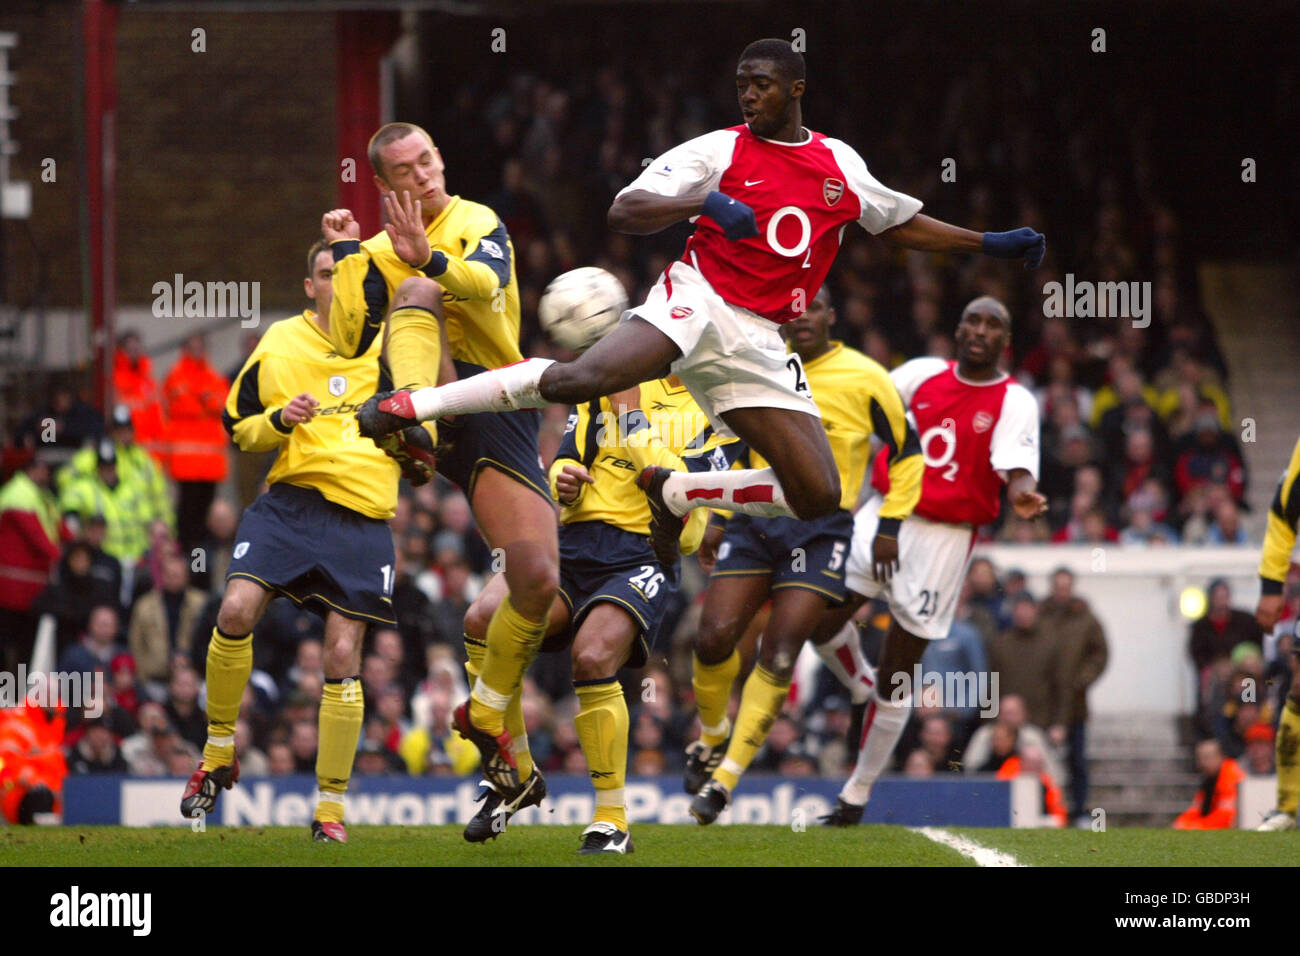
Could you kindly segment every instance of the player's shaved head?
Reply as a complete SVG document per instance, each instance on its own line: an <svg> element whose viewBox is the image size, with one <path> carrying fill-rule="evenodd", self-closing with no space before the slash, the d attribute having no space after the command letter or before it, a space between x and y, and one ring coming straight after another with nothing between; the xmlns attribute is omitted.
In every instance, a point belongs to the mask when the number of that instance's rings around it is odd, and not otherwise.
<svg viewBox="0 0 1300 956"><path fill-rule="evenodd" d="M751 60L766 60L774 63L779 71L787 82L806 79L806 67L803 55L794 50L789 41L777 38L756 40L749 44L741 54L740 62Z"/></svg>
<svg viewBox="0 0 1300 956"><path fill-rule="evenodd" d="M964 320L968 315L977 313L982 314L992 314L999 318L1009 330L1011 325L1011 317L1008 309L1001 301L991 296L985 295L976 298L966 305L961 315Z"/></svg>
<svg viewBox="0 0 1300 956"><path fill-rule="evenodd" d="M428 132L418 125L402 122L395 122L384 125L371 137L368 147L368 159L373 171L381 177L385 175L382 159L382 151L384 147L403 139L414 133L423 137L429 144L431 148L435 148L432 138Z"/></svg>

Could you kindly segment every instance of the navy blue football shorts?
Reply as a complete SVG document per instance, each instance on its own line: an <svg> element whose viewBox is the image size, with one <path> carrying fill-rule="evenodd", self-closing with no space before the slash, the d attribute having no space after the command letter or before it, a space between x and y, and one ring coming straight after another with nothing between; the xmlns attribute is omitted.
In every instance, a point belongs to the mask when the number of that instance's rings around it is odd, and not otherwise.
<svg viewBox="0 0 1300 956"><path fill-rule="evenodd" d="M771 576L771 589L800 588L823 594L831 606L843 603L846 593L844 576L853 529L853 515L842 509L833 514L810 521L789 517L762 518L738 514L729 519L712 576Z"/></svg>
<svg viewBox="0 0 1300 956"><path fill-rule="evenodd" d="M488 412L457 415L452 421L438 421L437 471L462 489L472 499L474 483L483 467L492 467L525 485L552 503L548 482L541 464L538 440L540 413L536 408L510 412ZM482 366L456 361L454 365L461 379L486 371Z"/></svg>
<svg viewBox="0 0 1300 956"><path fill-rule="evenodd" d="M242 576L324 617L331 611L362 621L396 625L391 599L395 570L393 534L384 520L371 518L328 500L315 489L276 482L245 511L238 528L227 579Z"/></svg>

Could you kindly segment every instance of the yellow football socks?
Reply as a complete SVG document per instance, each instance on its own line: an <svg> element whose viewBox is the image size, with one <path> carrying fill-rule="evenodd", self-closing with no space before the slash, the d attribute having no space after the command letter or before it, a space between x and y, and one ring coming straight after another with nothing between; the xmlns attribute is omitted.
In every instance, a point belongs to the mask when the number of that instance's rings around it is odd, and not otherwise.
<svg viewBox="0 0 1300 956"><path fill-rule="evenodd" d="M724 758L712 777L730 790L734 789L740 777L764 742L772 725L780 713L789 691L791 681L779 679L760 665L756 665L745 683L736 722L736 729Z"/></svg>
<svg viewBox="0 0 1300 956"><path fill-rule="evenodd" d="M622 687L615 677L599 681L575 684L575 690L580 702L580 712L575 716L574 724L596 794L596 804L593 822L608 822L624 831L628 829L624 800L630 719Z"/></svg>
<svg viewBox="0 0 1300 956"><path fill-rule="evenodd" d="M1281 715L1276 742L1276 760L1278 809L1295 817L1300 799L1300 701L1293 697L1288 697Z"/></svg>
<svg viewBox="0 0 1300 956"><path fill-rule="evenodd" d="M488 623L486 648L481 671L472 690L470 705L470 719L475 726L494 735L499 735L505 728L505 714L511 699L520 688L524 674L534 658L545 634L547 620L531 621L516 610L506 594Z"/></svg>
<svg viewBox="0 0 1300 956"><path fill-rule="evenodd" d="M720 663L710 665L702 663L698 656L693 657L693 682L697 709L702 728L701 740L710 747L722 744L730 732L730 725L727 718L732 686L739 672L741 662L739 652L734 649L730 656Z"/></svg>
<svg viewBox="0 0 1300 956"><path fill-rule="evenodd" d="M413 389L437 384L442 349L438 317L428 309L416 306L405 306L394 310L389 316L386 347L388 365L396 387Z"/></svg>
<svg viewBox="0 0 1300 956"><path fill-rule="evenodd" d="M522 712L522 698L520 689L511 698L505 714L505 726L511 737L512 743L511 749L515 758L521 782L527 780L532 774L534 763L531 756L526 728ZM464 635L467 657L466 670L472 688L481 672L483 658L486 652L486 644Z"/></svg>
<svg viewBox="0 0 1300 956"><path fill-rule="evenodd" d="M324 685L319 713L319 738L316 768L318 787L318 801L313 819L322 822L342 822L344 818L343 796L347 789L364 717L364 695L361 680L357 678L347 680L327 678Z"/></svg>
<svg viewBox="0 0 1300 956"><path fill-rule="evenodd" d="M253 656L251 634L235 637L226 635L214 627L207 654L206 675L208 727L208 738L203 750L202 769L210 771L218 767L231 764L235 756L234 734L243 692L252 670Z"/></svg>

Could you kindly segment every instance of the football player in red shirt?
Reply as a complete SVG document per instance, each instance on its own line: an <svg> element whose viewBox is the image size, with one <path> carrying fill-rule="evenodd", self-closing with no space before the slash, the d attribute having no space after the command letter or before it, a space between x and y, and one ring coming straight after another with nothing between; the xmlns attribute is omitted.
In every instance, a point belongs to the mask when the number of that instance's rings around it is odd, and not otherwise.
<svg viewBox="0 0 1300 956"><path fill-rule="evenodd" d="M979 253L1038 265L1045 250L1045 237L1031 229L981 234L921 215L921 201L883 186L870 175L861 157L847 144L803 127L801 106L805 85L804 58L785 40L759 40L743 51L735 77L743 125L708 133L668 151L616 197L607 214L612 229L643 236L690 218L697 226L681 258L670 265L643 303L628 310L617 328L571 363L532 359L446 385L377 395L357 414L361 433L374 438L421 421L465 413L582 403L670 373L678 374L718 431L736 434L767 461L771 467L700 475L648 467L639 479L652 509L651 539L664 567L672 566L685 514L703 505L761 517L788 516L811 519L831 514L840 506L840 480L800 359L786 351L779 327L805 310L821 286L847 225L854 221L892 246L927 251Z"/></svg>

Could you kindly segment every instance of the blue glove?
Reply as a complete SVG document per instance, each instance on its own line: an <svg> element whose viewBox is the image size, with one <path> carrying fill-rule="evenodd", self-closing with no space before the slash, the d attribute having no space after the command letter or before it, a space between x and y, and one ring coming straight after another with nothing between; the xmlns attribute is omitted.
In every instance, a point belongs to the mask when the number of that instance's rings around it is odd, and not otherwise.
<svg viewBox="0 0 1300 956"><path fill-rule="evenodd" d="M991 257L1012 259L1024 257L1026 261L1025 266L1029 270L1038 267L1045 253L1045 236L1028 227L1023 227L1009 232L987 232L983 234L982 249L984 254Z"/></svg>
<svg viewBox="0 0 1300 956"><path fill-rule="evenodd" d="M709 193L701 208L701 214L709 217L720 227L729 240L738 240L759 235L753 210L747 205L716 190Z"/></svg>

